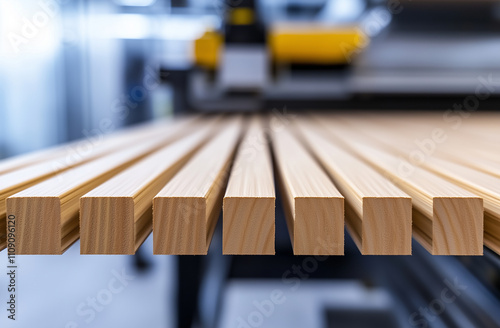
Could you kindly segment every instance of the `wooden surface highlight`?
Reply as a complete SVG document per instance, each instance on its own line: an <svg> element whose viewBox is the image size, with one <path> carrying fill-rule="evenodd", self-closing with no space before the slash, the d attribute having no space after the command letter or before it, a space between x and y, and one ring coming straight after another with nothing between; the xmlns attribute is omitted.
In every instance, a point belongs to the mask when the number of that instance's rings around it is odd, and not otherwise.
<svg viewBox="0 0 500 328"><path fill-rule="evenodd" d="M476 122L466 122L460 130L446 131L440 127L439 119L435 122L425 117L414 119L403 125L396 118L372 121L347 118L342 120L374 141L379 142L381 146L394 150L403 152L413 152L412 159L418 163L428 157L441 159L454 162L500 178L500 140L495 139L495 131L488 129L487 121L482 121L479 129Z"/></svg>
<svg viewBox="0 0 500 328"><path fill-rule="evenodd" d="M344 255L344 198L331 181L329 177L312 156L296 138L292 132L290 127L271 124L274 128L270 132L276 168L276 173L290 237L293 245L293 251L295 255Z"/></svg>
<svg viewBox="0 0 500 328"><path fill-rule="evenodd" d="M242 118L232 118L210 142L204 146L156 196L153 200L153 254L188 255L202 255L207 254L222 206L223 197L232 161L242 130Z"/></svg>
<svg viewBox="0 0 500 328"><path fill-rule="evenodd" d="M16 217L17 228L16 233L16 254L61 254L79 238L79 203L80 197L127 167L173 140L178 138L181 131L177 132L152 141L144 141L139 144L103 157L64 172L58 175L17 193L7 199L7 213Z"/></svg>
<svg viewBox="0 0 500 328"><path fill-rule="evenodd" d="M267 139L261 119L255 116L250 121L244 137L238 149L231 171L226 192L223 201L223 254L244 255L275 255L275 193L272 160Z"/></svg>
<svg viewBox="0 0 500 328"><path fill-rule="evenodd" d="M92 131L88 132L86 138L29 153L16 156L2 160L0 160L0 175L2 175L35 164L52 160L56 162L64 163L63 158L68 162L81 157L84 158L91 154L93 150L100 147L104 144L115 146L123 145L137 138L144 137L155 134L164 129L173 128L174 124L181 124L182 121L189 122L193 122L200 118L196 116L194 117L179 119L164 119L151 123L146 123L123 129L110 134L108 130L112 130L113 126L107 126L96 132Z"/></svg>
<svg viewBox="0 0 500 328"><path fill-rule="evenodd" d="M181 168L189 159L211 136L213 132L213 122L207 121L204 127L190 135L165 147L150 155L86 194L80 200L80 246L81 254L134 254L152 230L152 199Z"/></svg>
<svg viewBox="0 0 500 328"><path fill-rule="evenodd" d="M335 184L347 201L345 205L346 217L346 224L350 233L363 255L411 255L411 234L412 230L411 211L411 198L372 168L363 162L333 143L317 131L322 129L320 124L306 120L297 120L297 125L305 142L332 178Z"/></svg>

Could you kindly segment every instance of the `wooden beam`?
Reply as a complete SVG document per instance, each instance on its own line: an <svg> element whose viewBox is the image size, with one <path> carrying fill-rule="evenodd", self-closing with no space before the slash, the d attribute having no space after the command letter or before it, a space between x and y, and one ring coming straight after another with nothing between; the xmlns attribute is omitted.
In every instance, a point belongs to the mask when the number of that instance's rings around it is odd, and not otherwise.
<svg viewBox="0 0 500 328"><path fill-rule="evenodd" d="M161 149L145 158L99 186L83 196L80 200L80 248L82 254L134 254L152 230L152 199L181 168L189 159L211 136L214 130L213 124L207 121L205 126L191 135Z"/></svg>
<svg viewBox="0 0 500 328"><path fill-rule="evenodd" d="M139 144L143 141L152 138L156 138L161 134L168 136L173 140L189 132L191 128L196 128L197 124L193 124L194 119L182 119L180 120L169 120L130 129L126 132L119 132L114 135L99 141L95 141L91 147L85 149L66 147L58 157L47 159L36 164L25 166L21 168L2 175L0 182L0 250L6 247L6 201L7 197L11 196L40 182L67 170L89 162L125 148L134 145ZM23 161L14 160L19 164Z"/></svg>
<svg viewBox="0 0 500 328"><path fill-rule="evenodd" d="M344 255L344 198L337 189L322 168L288 128L284 126L276 129L277 125L272 125L276 127L271 131L273 151L275 159L277 178L281 193L282 203L286 216L287 224L295 255Z"/></svg>
<svg viewBox="0 0 500 328"><path fill-rule="evenodd" d="M424 163L423 167L438 175L478 196L483 198L484 202L484 244L498 254L500 254L500 178L484 173L462 165L436 158L431 158Z"/></svg>
<svg viewBox="0 0 500 328"><path fill-rule="evenodd" d="M42 162L53 161L55 167L64 165L87 157L91 157L92 153L105 144L108 149L125 145L138 138L147 138L162 131L173 128L173 124L187 124L199 119L197 116L192 118L170 119L165 119L155 122L142 124L124 129L111 133L106 132L112 127L107 127L104 131L92 132L84 139L77 140L72 142L9 158L0 160L0 174L4 174Z"/></svg>
<svg viewBox="0 0 500 328"><path fill-rule="evenodd" d="M443 179L436 175L417 167L412 167L412 173L408 174L407 170L402 168L400 158L386 151L375 142L373 138L368 138L361 133L354 131L338 121L321 119L328 131L338 143L342 144L362 159L371 165L401 189L412 196L413 208L413 235L432 255L483 255L483 202L480 197Z"/></svg>
<svg viewBox="0 0 500 328"><path fill-rule="evenodd" d="M461 164L494 176L500 178L500 140L494 140L495 133L488 130L487 121L473 122L466 122L460 131L451 129L447 131L440 127L441 123L425 116L404 123L399 120L383 120L377 123L350 117L344 119L348 124L363 135L367 135L372 143L376 141L380 147L390 150L410 154L412 151L412 157L408 156L408 161L414 161L417 167L419 161L425 161L427 157L435 157ZM489 119L499 125L498 120Z"/></svg>
<svg viewBox="0 0 500 328"><path fill-rule="evenodd" d="M127 149L113 153L59 174L29 188L23 190L7 198L7 214L15 216L17 225L16 254L61 254L79 238L79 201L80 197L121 171L147 155L178 138L178 134L182 132L177 130L177 133L172 134L166 133L166 136L131 146Z"/></svg>
<svg viewBox="0 0 500 328"><path fill-rule="evenodd" d="M38 163L64 156L72 149L75 147L78 147L78 143L74 142L62 146L58 146L45 149L38 151L28 153L13 157L8 158L0 161L0 174L4 175L4 174Z"/></svg>
<svg viewBox="0 0 500 328"><path fill-rule="evenodd" d="M456 208L457 214L448 221L454 227L454 231L448 230L450 234L457 234L455 242L459 248L471 255L482 255L482 248L478 244L481 240L481 236L475 237L484 231L483 242L494 251L500 254L500 178L485 173L436 155L432 153L427 155L424 160L413 164L408 160L414 150L411 146L412 139L406 143L400 142L390 143L386 142L392 139L388 131L380 133L387 136L383 139L374 140L379 128L372 126L368 133L369 137L364 139L378 144L387 152L392 154L392 170L404 163L408 168L404 170L406 179L413 179L418 180L418 176L423 169L441 177L440 183L434 178L437 184L441 186L441 192L453 189L444 187L452 185L454 189L458 188L469 192L469 196L465 196L461 201L464 205ZM470 210L466 211L462 208L468 200L472 200L471 196L483 199L484 215L478 213L477 200L469 204ZM366 149L359 152L366 153ZM448 183L442 182L447 179ZM369 130L367 126L364 130ZM474 212L469 212L474 208ZM450 211L449 215L454 214ZM435 192L436 188L431 190ZM469 248L466 252L465 248Z"/></svg>
<svg viewBox="0 0 500 328"><path fill-rule="evenodd" d="M217 135L196 154L182 169L156 196L153 201L153 248L154 254L188 255L203 255L207 253L220 212L230 167L242 130L242 119L230 119Z"/></svg>
<svg viewBox="0 0 500 328"><path fill-rule="evenodd" d="M232 168L223 202L223 254L246 255L275 255L275 194L272 161L267 138L264 130L263 123L260 118L254 117L250 121L249 126L240 145Z"/></svg>
<svg viewBox="0 0 500 328"><path fill-rule="evenodd" d="M346 213L346 224L350 233L363 255L411 255L411 198L372 168L316 132L321 129L321 124L301 119L296 122L301 135L308 146L329 174L347 201L345 205Z"/></svg>

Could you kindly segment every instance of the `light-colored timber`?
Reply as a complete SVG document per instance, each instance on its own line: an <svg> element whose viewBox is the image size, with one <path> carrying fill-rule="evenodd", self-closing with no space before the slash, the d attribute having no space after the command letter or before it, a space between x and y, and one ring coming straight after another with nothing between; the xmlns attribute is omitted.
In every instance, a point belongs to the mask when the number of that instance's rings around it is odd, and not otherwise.
<svg viewBox="0 0 500 328"><path fill-rule="evenodd" d="M263 123L259 117L253 117L250 122L235 158L229 179L227 189L223 201L223 254L244 255L275 255L275 194L272 159Z"/></svg>
<svg viewBox="0 0 500 328"><path fill-rule="evenodd" d="M406 176L410 177L422 168L427 170L447 180L457 186L483 199L484 213L484 244L495 252L500 254L500 178L470 167L457 159L453 160L439 155L437 150L427 153L420 161L413 160L415 152L415 145L414 140L418 139L421 143L424 138L414 134L412 139L406 139L406 142L400 141L391 143L388 141L396 138L398 129L394 127L392 136L387 130L383 131L375 125L367 125L363 128L369 136L383 147L386 151L391 153L398 158L398 165ZM461 226L466 227L454 226L454 230L468 228L467 226L473 223L471 218L459 220ZM453 146L453 143L449 144L443 143L435 146L436 148L455 147L459 148L460 144ZM465 145L462 145L466 153L470 152ZM482 163L483 158L479 157L478 163ZM477 225L483 224L479 218ZM492 136L496 135L494 131L490 131ZM423 130L422 135L428 136ZM492 121L498 123L498 119L496 120L492 119ZM377 132L379 136L377 139Z"/></svg>
<svg viewBox="0 0 500 328"><path fill-rule="evenodd" d="M214 128L207 122L206 126L190 135L163 148L143 159L86 194L80 200L80 244L81 254L134 254L152 230L152 199L181 168L189 159L212 135Z"/></svg>
<svg viewBox="0 0 500 328"><path fill-rule="evenodd" d="M156 122L142 124L110 133L113 127L106 125L99 130L85 132L86 138L40 150L0 160L0 174L2 175L35 164L52 160L55 167L67 165L71 166L71 162L88 157L92 158L92 152L99 151L99 148L105 145L107 149L120 146L128 143L138 138L147 138L167 129L174 128L173 124L181 124L197 120L200 117L189 117L191 118L170 119L163 119Z"/></svg>
<svg viewBox="0 0 500 328"><path fill-rule="evenodd" d="M7 198L7 214L16 216L16 254L61 254L79 238L79 203L80 197L132 164L178 138L180 131L173 135L166 133L166 136L131 146L127 149L119 151L66 171L58 175L19 192Z"/></svg>
<svg viewBox="0 0 500 328"><path fill-rule="evenodd" d="M76 148L65 146L55 150L59 156L48 159L46 158L42 161L32 165L28 165L1 175L0 184L0 250L6 247L6 201L7 197L11 196L57 174L120 150L133 145L139 144L143 141L159 137L160 135L169 136L173 141L197 126L194 123L199 117L176 120L163 120L155 123L142 125L135 128L127 129L127 132L119 132L102 140L97 140L92 141L92 145L82 149L77 146ZM7 159L6 163L23 162L16 160L11 162Z"/></svg>
<svg viewBox="0 0 500 328"><path fill-rule="evenodd" d="M483 198L484 204L484 244L498 254L500 254L500 178L495 177L462 165L436 158L431 158L426 161L423 167L440 176L478 196Z"/></svg>
<svg viewBox="0 0 500 328"><path fill-rule="evenodd" d="M6 247L6 216L11 213L16 221L16 254L60 254L82 235L82 254L133 254L153 228L153 251L158 254L206 254L221 210L224 207L223 252L227 254L274 254L274 198L273 174L281 196L294 253L304 255L341 255L342 222L339 204L345 195L346 226L363 254L410 254L412 225L414 238L431 253L437 255L482 255L483 245L500 254L500 117L499 113L446 110L442 112L407 112L323 113L300 115L254 116L246 126L242 117L211 119L201 116L149 123L109 134L90 131L85 139L0 161L0 250ZM265 139L259 119L263 119L265 131L273 142ZM238 149L241 135L244 140Z"/></svg>
<svg viewBox="0 0 500 328"><path fill-rule="evenodd" d="M411 234L412 230L411 211L411 198L372 168L340 147L332 143L319 133L320 124L299 119L297 122L300 132L306 143L333 179L335 184L347 201L345 205L346 215L346 224L352 237L363 255L411 255Z"/></svg>
<svg viewBox="0 0 500 328"><path fill-rule="evenodd" d="M271 130L272 146L276 164L276 172L289 232L293 247L294 255L344 255L344 198L321 167L312 156L296 138L293 133L285 126Z"/></svg>
<svg viewBox="0 0 500 328"><path fill-rule="evenodd" d="M409 155L406 161L410 164L418 166L420 161L425 161L427 157L435 157L461 164L500 178L500 139L495 139L495 133L488 130L486 122L481 122L479 131L476 122L465 122L463 127L459 131L452 129L445 130L438 122L434 125L432 121L422 119L412 120L405 124L401 124L390 120L384 120L376 124L372 122L357 119L349 118L345 120L353 128L370 137L370 139L378 141L381 146L391 149L406 151ZM500 125L498 119L496 124Z"/></svg>
<svg viewBox="0 0 500 328"><path fill-rule="evenodd" d="M231 164L242 130L242 119L234 118L229 120L219 133L196 154L153 199L153 248L154 254L186 255L202 255L207 254L222 206L223 197Z"/></svg>

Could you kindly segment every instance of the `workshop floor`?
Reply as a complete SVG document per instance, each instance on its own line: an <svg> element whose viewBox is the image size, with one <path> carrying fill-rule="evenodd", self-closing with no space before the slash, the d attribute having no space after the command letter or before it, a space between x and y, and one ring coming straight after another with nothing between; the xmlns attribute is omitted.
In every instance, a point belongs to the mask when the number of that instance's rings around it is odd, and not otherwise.
<svg viewBox="0 0 500 328"><path fill-rule="evenodd" d="M142 247L144 256L152 265L151 270L136 271L133 256L81 256L79 243L74 244L63 256L17 256L17 300L16 327L58 328L95 327L138 327L161 328L174 326L173 305L174 289L173 285L174 265L173 257L165 256L152 256L152 235ZM6 290L2 290L0 299L3 315L0 316L0 327L11 328L13 322L5 315ZM7 254L5 250L0 253L0 266L7 269ZM0 286L8 286L8 276L4 273L0 277Z"/></svg>

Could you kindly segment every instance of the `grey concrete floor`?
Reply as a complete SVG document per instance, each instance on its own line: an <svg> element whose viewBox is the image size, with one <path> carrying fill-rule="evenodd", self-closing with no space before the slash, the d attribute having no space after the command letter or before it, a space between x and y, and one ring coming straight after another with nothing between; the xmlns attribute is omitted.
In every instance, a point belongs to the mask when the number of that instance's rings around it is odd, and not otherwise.
<svg viewBox="0 0 500 328"><path fill-rule="evenodd" d="M152 264L150 271L142 273L135 270L132 256L96 256L80 255L79 243L74 244L66 253L60 256L17 256L17 310L15 322L7 318L8 313L6 309L8 277L5 273L0 276L0 302L1 306L0 327L4 328L17 327L57 328L94 327L140 327L157 328L172 327L174 323L174 260L170 256L152 256L152 235L142 246L145 255ZM7 253L5 249L0 254L0 266L4 273L7 269Z"/></svg>

